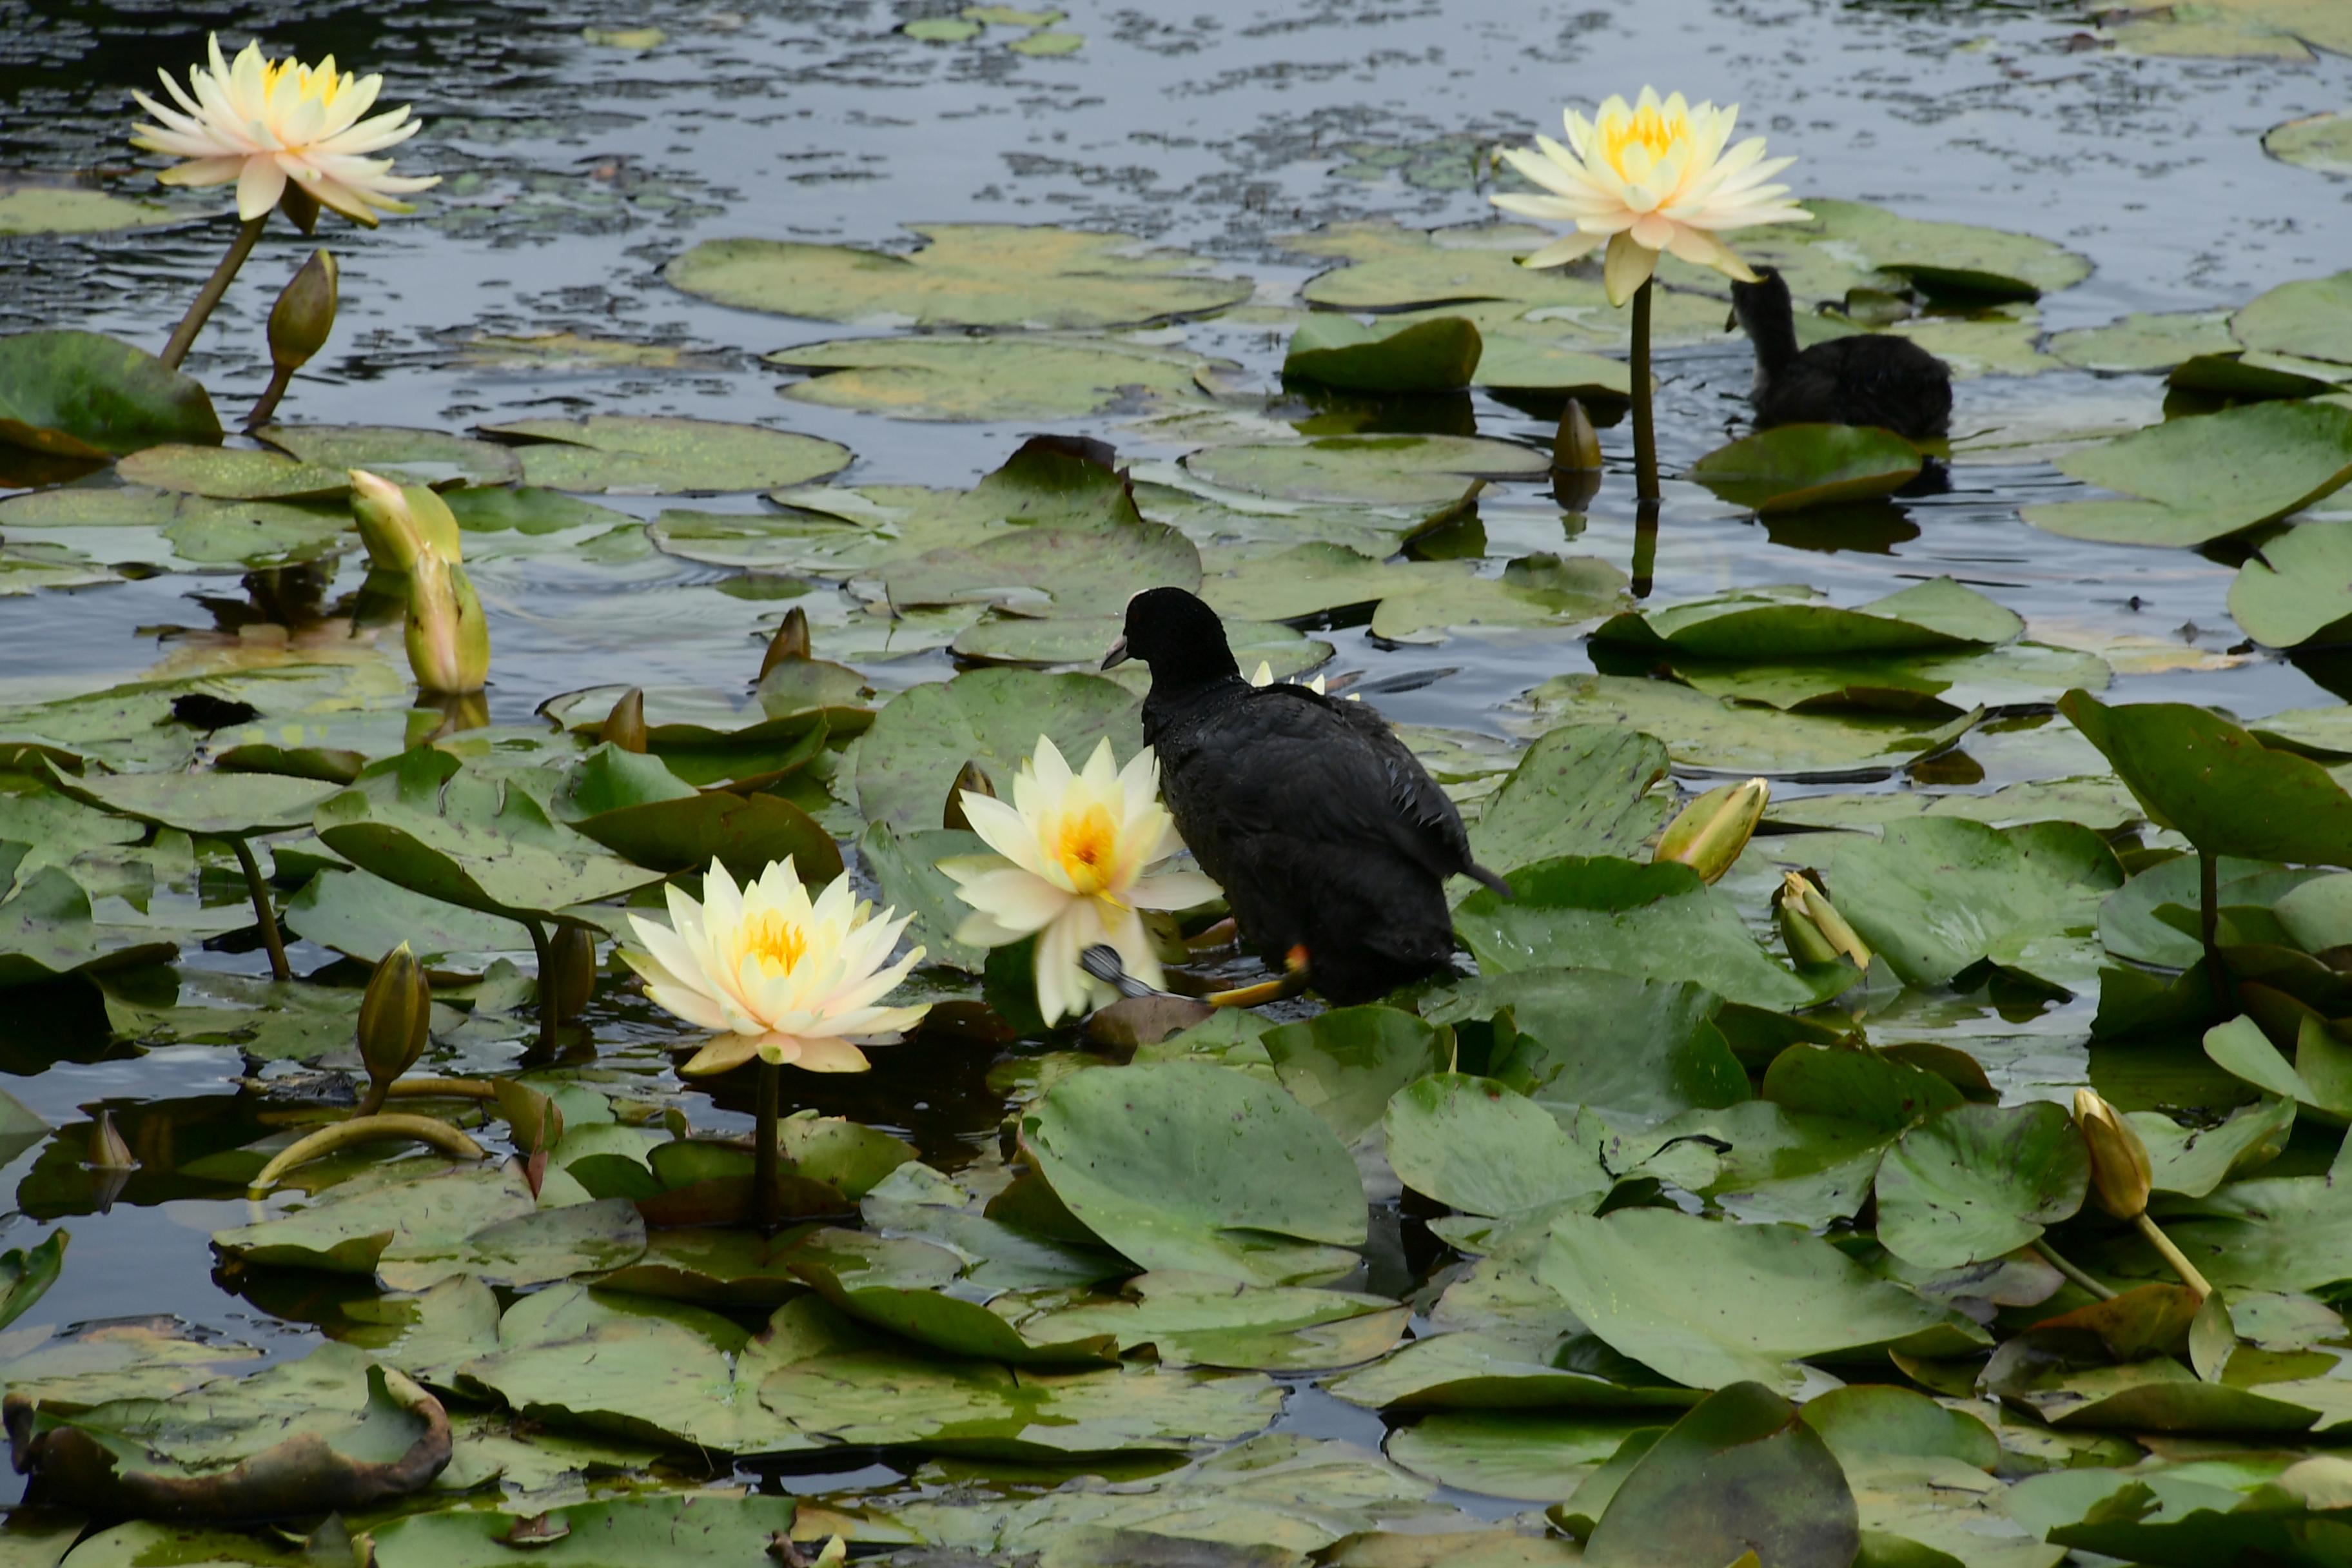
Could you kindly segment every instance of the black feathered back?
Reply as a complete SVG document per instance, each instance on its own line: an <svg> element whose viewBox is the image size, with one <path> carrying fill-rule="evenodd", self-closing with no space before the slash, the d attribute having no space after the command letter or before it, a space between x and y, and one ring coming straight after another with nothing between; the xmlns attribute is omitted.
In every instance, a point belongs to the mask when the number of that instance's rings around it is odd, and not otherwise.
<svg viewBox="0 0 2352 1568"><path fill-rule="evenodd" d="M1786 280L1771 268L1759 268L1759 282L1731 284L1735 317L1755 346L1758 370L1750 398L1759 429L1802 422L1879 426L1915 440L1948 435L1953 399L1949 369L1940 359L1906 338L1866 333L1834 339L1799 352L1794 329L1793 306Z"/></svg>

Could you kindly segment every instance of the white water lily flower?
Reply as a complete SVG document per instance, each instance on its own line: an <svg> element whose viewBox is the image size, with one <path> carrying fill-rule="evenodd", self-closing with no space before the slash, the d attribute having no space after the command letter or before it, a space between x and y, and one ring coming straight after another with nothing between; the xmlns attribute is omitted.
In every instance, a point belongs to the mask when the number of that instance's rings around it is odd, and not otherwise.
<svg viewBox="0 0 2352 1568"><path fill-rule="evenodd" d="M1013 804L968 791L960 795L966 819L996 855L952 858L940 863L973 911L955 934L960 942L992 948L1037 934L1034 973L1041 1014L1049 1025L1109 1002L1116 993L1081 969L1077 955L1088 946L1106 942L1118 952L1129 975L1157 987L1164 977L1138 911L1183 910L1217 897L1217 886L1199 871L1150 869L1184 847L1158 796L1156 759L1147 747L1120 770L1107 737L1076 774L1050 739L1041 735L1035 752L1013 780Z"/></svg>
<svg viewBox="0 0 2352 1568"><path fill-rule="evenodd" d="M404 142L423 127L404 106L362 120L378 98L383 78L338 73L331 55L313 68L292 58L267 60L257 41L226 63L215 37L209 40L209 68L191 68L188 92L164 72L158 72L177 110L134 90L132 97L161 123L135 127L132 145L186 160L159 174L163 184L202 187L236 181L238 216L247 221L267 215L284 195L289 180L310 197L365 226L376 226L376 210L405 214L414 208L397 198L437 184L438 176L394 176L392 159L367 156Z"/></svg>
<svg viewBox="0 0 2352 1568"><path fill-rule="evenodd" d="M1263 688L1273 684L1275 679L1269 661L1262 660L1256 669L1250 677L1250 683L1253 687ZM1298 683L1318 695L1327 695L1325 676L1318 674L1306 680Z"/></svg>
<svg viewBox="0 0 2352 1568"><path fill-rule="evenodd" d="M667 889L671 927L633 914L630 919L644 952L624 950L623 957L645 980L650 999L686 1022L717 1033L681 1069L689 1075L724 1071L753 1058L822 1072L860 1072L870 1064L853 1038L894 1034L919 1023L929 1006L887 1007L878 1005L924 956L919 946L894 965L887 963L911 917L896 919L856 899L845 872L812 900L788 857L740 889L722 865L714 860L706 876L700 905L674 886Z"/></svg>
<svg viewBox="0 0 2352 1568"><path fill-rule="evenodd" d="M1738 106L1689 105L1679 92L1662 101L1646 85L1633 105L1612 94L1588 121L1571 107L1563 112L1569 145L1538 135L1537 150L1504 149L1501 156L1549 195L1496 194L1489 198L1499 207L1520 216L1575 225L1574 230L1523 259L1529 268L1561 266L1607 242L1603 276L1612 304L1623 305L1652 275L1661 250L1746 282L1756 275L1718 237L1721 233L1759 225L1801 221L1812 215L1785 200L1789 186L1767 183L1795 159L1764 159L1765 139L1753 136L1727 150Z"/></svg>

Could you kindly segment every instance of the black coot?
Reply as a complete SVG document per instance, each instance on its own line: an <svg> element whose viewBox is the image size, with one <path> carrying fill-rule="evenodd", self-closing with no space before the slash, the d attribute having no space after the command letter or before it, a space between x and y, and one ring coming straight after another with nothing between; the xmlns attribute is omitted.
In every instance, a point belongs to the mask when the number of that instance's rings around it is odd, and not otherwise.
<svg viewBox="0 0 2352 1568"><path fill-rule="evenodd" d="M1127 607L1124 637L1105 660L1105 669L1133 657L1150 664L1153 681L1142 710L1143 733L1160 759L1162 792L1180 832L1206 873L1223 887L1241 933L1253 947L1278 961L1304 947L1310 983L1334 1004L1354 1005L1450 967L1454 942L1444 880L1465 873L1507 895L1503 879L1472 863L1466 832L1454 805L1377 712L1362 703L1330 700L1296 684L1252 688L1241 676L1218 616L1201 599L1179 588L1155 588L1135 595Z"/></svg>
<svg viewBox="0 0 2352 1568"><path fill-rule="evenodd" d="M1758 366L1750 396L1759 429L1797 423L1828 423L1884 427L1912 440L1948 435L1952 401L1949 369L1940 359L1904 337L1864 333L1831 340L1799 352L1788 282L1770 268L1757 268L1759 282L1731 284L1734 318L1754 344Z"/></svg>

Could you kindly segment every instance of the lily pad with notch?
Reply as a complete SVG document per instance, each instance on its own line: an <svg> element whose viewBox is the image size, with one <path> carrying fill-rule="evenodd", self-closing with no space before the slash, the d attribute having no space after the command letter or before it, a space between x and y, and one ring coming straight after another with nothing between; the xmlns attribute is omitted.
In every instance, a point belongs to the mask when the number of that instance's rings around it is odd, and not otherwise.
<svg viewBox="0 0 2352 1568"><path fill-rule="evenodd" d="M2141 500L2048 503L2023 508L2025 521L2063 536L2107 542L2175 546L2197 545L2288 516L2330 495L2352 479L2352 409L2319 400L2253 403L2213 414L2175 419L2096 446L2062 453L2054 459L2062 473Z"/></svg>
<svg viewBox="0 0 2352 1568"><path fill-rule="evenodd" d="M530 486L565 491L662 494L760 490L809 483L847 467L853 454L835 442L764 426L668 416L594 415L579 419L530 419L481 427L484 434L522 443L519 453L524 481Z"/></svg>
<svg viewBox="0 0 2352 1568"><path fill-rule="evenodd" d="M1304 318L1286 351L1283 376L1340 389L1381 395L1433 394L1466 388L1478 368L1484 343L1476 324L1463 316L1430 316L1402 326L1387 323L1367 326L1349 315L1318 311Z"/></svg>
<svg viewBox="0 0 2352 1568"><path fill-rule="evenodd" d="M954 421L1064 420L1105 414L1139 402L1148 406L1200 395L1197 375L1205 369L1237 369L1186 350L1095 338L1019 334L1003 336L870 337L794 346L764 356L769 363L815 373L782 389L793 401L885 414L902 418Z"/></svg>
<svg viewBox="0 0 2352 1568"><path fill-rule="evenodd" d="M1937 576L1850 609L1827 604L1819 591L1801 584L1759 587L1669 606L1639 609L1615 617L1594 633L1595 641L1720 661L1832 659L1873 655L1965 650L2009 643L2024 628L2021 617L1983 595L1947 577Z"/></svg>
<svg viewBox="0 0 2352 1568"><path fill-rule="evenodd" d="M607 743L583 757L553 803L554 815L577 832L642 867L666 873L700 869L717 860L739 879L756 879L772 863L792 858L802 879L814 885L831 882L843 868L839 847L823 826L794 804L772 794L698 789L671 771L659 756L630 752Z"/></svg>
<svg viewBox="0 0 2352 1568"><path fill-rule="evenodd" d="M1718 698L1671 681L1604 675L1565 675L1532 689L1505 717L1506 724L1524 730L1570 722L1612 725L1650 733L1666 740L1674 762L1685 766L1740 774L1883 776L1920 756L1940 751L1968 733L1982 716L1979 709L1946 721L1932 713L1913 716L1859 712L1793 712Z"/></svg>
<svg viewBox="0 0 2352 1568"><path fill-rule="evenodd" d="M1918 448L1894 432L1870 427L1826 424L1783 425L1743 437L1698 458L1687 475L1725 500L1768 516L1893 494L1918 477L1924 460Z"/></svg>
<svg viewBox="0 0 2352 1568"><path fill-rule="evenodd" d="M100 333L58 329L0 336L0 443L66 458L101 458L133 453L165 442L219 443L224 433L210 399L201 384L142 350Z"/></svg>
<svg viewBox="0 0 2352 1568"><path fill-rule="evenodd" d="M2089 1153L2083 1136L2063 1107L2045 1101L2011 1107L1973 1105L1951 1106L1902 1134L1879 1166L1875 1185L1879 1242L1900 1258L1929 1268L1954 1268L1995 1258L2037 1240L2047 1227L2072 1217L2082 1206L2090 1175Z"/></svg>
<svg viewBox="0 0 2352 1568"><path fill-rule="evenodd" d="M1033 753L1041 734L1049 734L1073 768L1082 767L1100 739L1108 736L1122 763L1141 748L1138 698L1118 683L1092 674L1047 674L1017 668L968 671L943 684L925 684L903 691L880 711L871 731L859 742L856 784L859 807L869 822L887 822L902 833L938 826L952 783L968 762L979 763L1006 790L1019 764Z"/></svg>
<svg viewBox="0 0 2352 1568"><path fill-rule="evenodd" d="M505 486L520 480L521 466L515 448L431 429L381 426L320 426L272 424L251 431L255 437L307 465L335 469L368 469L405 483L434 483L460 479L469 486Z"/></svg>
<svg viewBox="0 0 2352 1568"><path fill-rule="evenodd" d="M1549 455L1515 444L1468 437L1393 435L1328 437L1293 444L1240 445L1205 448L1183 458L1187 471L1220 486L1288 500L1394 505L1437 504L1456 498L1469 479L1532 479L1549 472Z"/></svg>
<svg viewBox="0 0 2352 1568"><path fill-rule="evenodd" d="M196 445L165 444L147 447L119 459L115 471L124 481L165 491L229 500L289 500L337 497L350 489L346 470L301 461L277 451Z"/></svg>

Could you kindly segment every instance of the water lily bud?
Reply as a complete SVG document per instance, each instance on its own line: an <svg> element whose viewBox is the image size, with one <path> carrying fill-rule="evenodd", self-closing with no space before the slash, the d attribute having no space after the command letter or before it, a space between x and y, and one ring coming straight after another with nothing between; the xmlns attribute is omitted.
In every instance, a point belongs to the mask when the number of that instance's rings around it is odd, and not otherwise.
<svg viewBox="0 0 2352 1568"><path fill-rule="evenodd" d="M974 759L966 763L959 773L949 793L942 816L943 827L971 832L971 825L963 805L963 795L968 793L990 798L998 797L991 777Z"/></svg>
<svg viewBox="0 0 2352 1568"><path fill-rule="evenodd" d="M313 234L321 210L320 200L299 180L289 178L278 205L279 210L298 230L306 236Z"/></svg>
<svg viewBox="0 0 2352 1568"><path fill-rule="evenodd" d="M629 752L643 754L648 750L648 737L644 714L644 698L642 689L631 688L619 698L600 728L600 740Z"/></svg>
<svg viewBox="0 0 2352 1568"><path fill-rule="evenodd" d="M453 513L437 494L425 486L401 486L365 470L348 470L352 487L351 505L373 565L393 571L410 572L419 553L429 546L448 562L462 559L462 536Z"/></svg>
<svg viewBox="0 0 2352 1568"><path fill-rule="evenodd" d="M480 690L486 681L491 656L487 626L478 596L463 566L444 559L430 548L419 554L411 569L405 647L420 692L464 694Z"/></svg>
<svg viewBox="0 0 2352 1568"><path fill-rule="evenodd" d="M363 994L357 1026L358 1047L372 1083L380 1090L408 1070L422 1055L429 1040L431 999L429 985L423 968L405 941L379 961ZM381 1093L370 1097L380 1101Z"/></svg>
<svg viewBox="0 0 2352 1568"><path fill-rule="evenodd" d="M86 1166L89 1170L106 1172L128 1172L137 1169L140 1163L113 1123L110 1110L100 1109L89 1139Z"/></svg>
<svg viewBox="0 0 2352 1568"><path fill-rule="evenodd" d="M595 941L588 927L565 922L551 936L546 998L553 1005L558 1022L569 1021L583 1013L593 994L596 973Z"/></svg>
<svg viewBox="0 0 2352 1568"><path fill-rule="evenodd" d="M274 366L289 373L301 367L327 343L335 321L339 299L339 268L331 252L321 247L313 253L281 292L268 317L268 337Z"/></svg>
<svg viewBox="0 0 2352 1568"><path fill-rule="evenodd" d="M798 605L788 610L765 651L759 674L762 679L780 664L793 659L806 659L812 657L812 641L805 610Z"/></svg>
<svg viewBox="0 0 2352 1568"><path fill-rule="evenodd" d="M1785 873L1775 900L1778 922L1792 960L1803 966L1831 962L1843 955L1866 970L1872 952L1820 888L1807 877L1795 872Z"/></svg>
<svg viewBox="0 0 2352 1568"><path fill-rule="evenodd" d="M2091 1194L2101 1209L2117 1219L2137 1219L2147 1207L2153 1184L2150 1157L2138 1133L2095 1090L2084 1088L2076 1089L2074 1105L2075 1119L2088 1144L2091 1163Z"/></svg>
<svg viewBox="0 0 2352 1568"><path fill-rule="evenodd" d="M1653 855L1653 861L1678 861L1693 868L1709 885L1718 880L1736 863L1762 816L1769 797L1769 783L1759 776L1739 784L1725 784L1698 796L1668 824Z"/></svg>
<svg viewBox="0 0 2352 1568"><path fill-rule="evenodd" d="M1571 472L1597 472L1602 468L1601 450L1597 429L1580 401L1571 397L1566 402L1557 427L1552 466L1557 470Z"/></svg>

